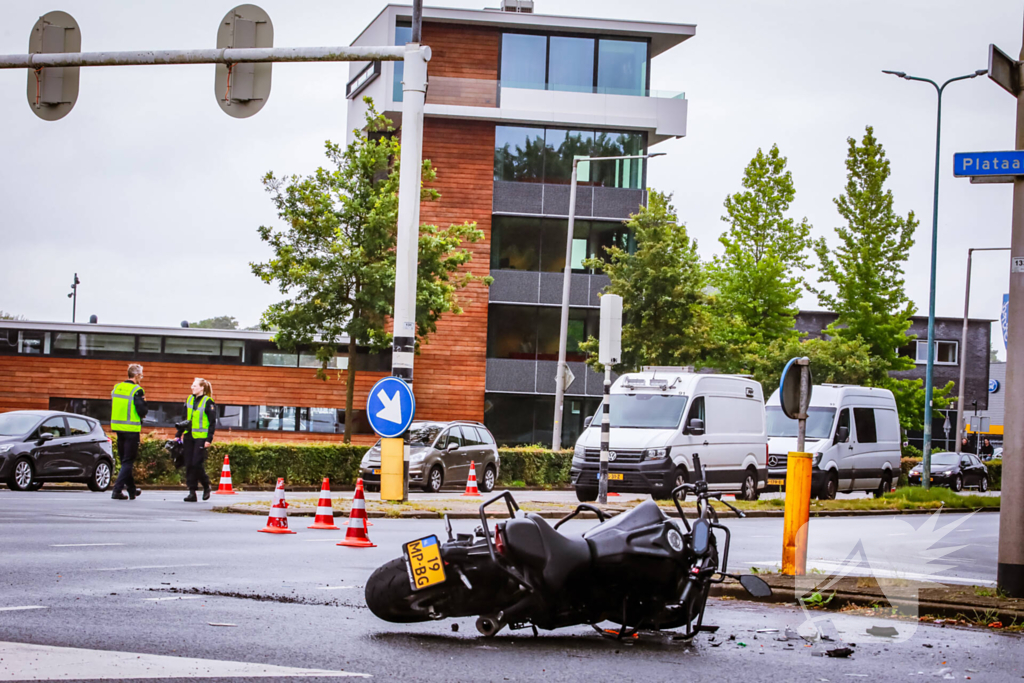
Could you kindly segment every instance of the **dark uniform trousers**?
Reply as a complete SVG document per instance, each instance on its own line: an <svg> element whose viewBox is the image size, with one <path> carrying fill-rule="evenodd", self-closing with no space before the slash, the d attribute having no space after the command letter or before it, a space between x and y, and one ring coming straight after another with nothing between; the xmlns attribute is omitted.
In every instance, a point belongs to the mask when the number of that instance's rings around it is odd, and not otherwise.
<svg viewBox="0 0 1024 683"><path fill-rule="evenodd" d="M205 470L205 462L207 454L204 440L195 440L190 434L186 434L183 439L183 445L186 473L186 480L189 491L195 493L200 483L205 491L210 490L211 486L210 480Z"/></svg>
<svg viewBox="0 0 1024 683"><path fill-rule="evenodd" d="M127 488L128 494L131 498L135 497L136 486L133 475L133 464L138 455L140 442L140 433L116 431L117 453L121 464L121 468L112 492L115 496Z"/></svg>

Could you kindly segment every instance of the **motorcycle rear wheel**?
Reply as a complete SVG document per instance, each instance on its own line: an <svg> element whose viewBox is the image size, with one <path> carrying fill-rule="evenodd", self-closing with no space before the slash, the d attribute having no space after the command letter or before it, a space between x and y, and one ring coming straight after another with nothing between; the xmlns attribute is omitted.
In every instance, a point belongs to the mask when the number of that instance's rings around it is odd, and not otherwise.
<svg viewBox="0 0 1024 683"><path fill-rule="evenodd" d="M404 558L396 558L378 568L372 573L365 586L365 597L368 607L375 616L391 623L412 623L430 621L431 617L428 610L422 603L433 594L435 595L444 588L427 589L416 593L412 591Z"/></svg>

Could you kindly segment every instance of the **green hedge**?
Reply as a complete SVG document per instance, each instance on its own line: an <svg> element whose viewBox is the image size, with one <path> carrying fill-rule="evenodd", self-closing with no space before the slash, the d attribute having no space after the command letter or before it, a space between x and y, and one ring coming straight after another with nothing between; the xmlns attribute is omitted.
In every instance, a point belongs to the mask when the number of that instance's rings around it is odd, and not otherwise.
<svg viewBox="0 0 1024 683"><path fill-rule="evenodd" d="M983 461L988 470L989 488L993 490L1001 490L1001 472L1002 464L1001 460ZM905 458L901 458L901 472L899 486L902 487L909 485L908 475L910 470L923 460L920 458Z"/></svg>
<svg viewBox="0 0 1024 683"><path fill-rule="evenodd" d="M212 483L218 483L225 454L230 458L233 486L273 487L278 477L284 477L288 485L318 487L325 476L330 478L332 486L354 486L358 473L360 460L369 447L340 443L286 443L247 441L216 441L210 447L206 467ZM500 448L501 467L498 482L499 486L564 487L568 485L572 451L566 450L557 453L538 447ZM134 472L138 484L175 486L185 484L185 469L175 469L170 454L163 448L164 440L148 436L142 440Z"/></svg>

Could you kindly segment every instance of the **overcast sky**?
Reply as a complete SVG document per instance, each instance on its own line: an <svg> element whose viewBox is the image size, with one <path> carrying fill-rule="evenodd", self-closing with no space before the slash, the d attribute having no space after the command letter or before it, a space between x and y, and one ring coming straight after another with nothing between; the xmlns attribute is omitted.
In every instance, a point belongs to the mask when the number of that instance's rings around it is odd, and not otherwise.
<svg viewBox="0 0 1024 683"><path fill-rule="evenodd" d="M227 117L215 103L212 66L83 68L78 105L60 122L43 122L29 111L25 71L0 70L0 309L36 320L70 320L69 287L74 271L80 276L79 320L97 313L101 322L165 325L227 313L252 326L278 293L251 275L248 262L268 257L255 229L277 219L259 181L263 172L308 173L323 162L322 142L345 140L347 66L342 64L275 64L272 94L263 111L246 121ZM536 0L537 12L697 24L696 36L653 61L652 89L685 90L689 105L688 135L653 148L669 155L650 161L649 186L674 193L679 214L707 258L718 252L723 198L739 189L742 170L758 148L778 144L793 172L797 194L791 211L831 241L840 219L832 202L845 185L846 139L872 124L892 163L891 187L900 214L913 210L921 223L907 269L907 288L921 315L927 313L936 98L932 87L880 74L884 68L942 80L986 67L989 42L1016 56L1021 48L1024 0L851 0L846 2L741 0ZM1012 186L974 184L952 177L952 152L1013 149L1014 99L985 77L950 85L945 94L939 230L937 315L962 316L967 247L1009 246ZM30 29L40 15L57 7L74 15L82 29L84 51L214 47L218 21L233 5L194 0L131 3L94 0L6 0L0 4L0 53L25 53ZM386 4L380 0L259 0L274 22L276 46L347 45ZM971 316L998 319L1002 295L1008 288L1008 252L976 256ZM446 0L445 6L476 8L497 4L497 0ZM815 298L804 297L803 307L818 308Z"/></svg>

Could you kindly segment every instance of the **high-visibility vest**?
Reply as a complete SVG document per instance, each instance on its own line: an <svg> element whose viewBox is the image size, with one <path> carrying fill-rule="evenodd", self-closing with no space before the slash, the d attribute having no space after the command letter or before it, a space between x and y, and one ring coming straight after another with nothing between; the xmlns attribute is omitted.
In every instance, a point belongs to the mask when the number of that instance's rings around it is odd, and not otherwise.
<svg viewBox="0 0 1024 683"><path fill-rule="evenodd" d="M209 432L209 421L206 415L205 411L207 404L210 400L208 396L203 396L199 401L198 407L194 407L195 403L195 395L190 395L187 400L187 418L191 426L191 433L194 439L198 439L205 438Z"/></svg>
<svg viewBox="0 0 1024 683"><path fill-rule="evenodd" d="M111 430L121 432L141 432L141 419L138 414L134 402L134 395L141 390L140 386L132 382L125 381L116 385L111 393Z"/></svg>

